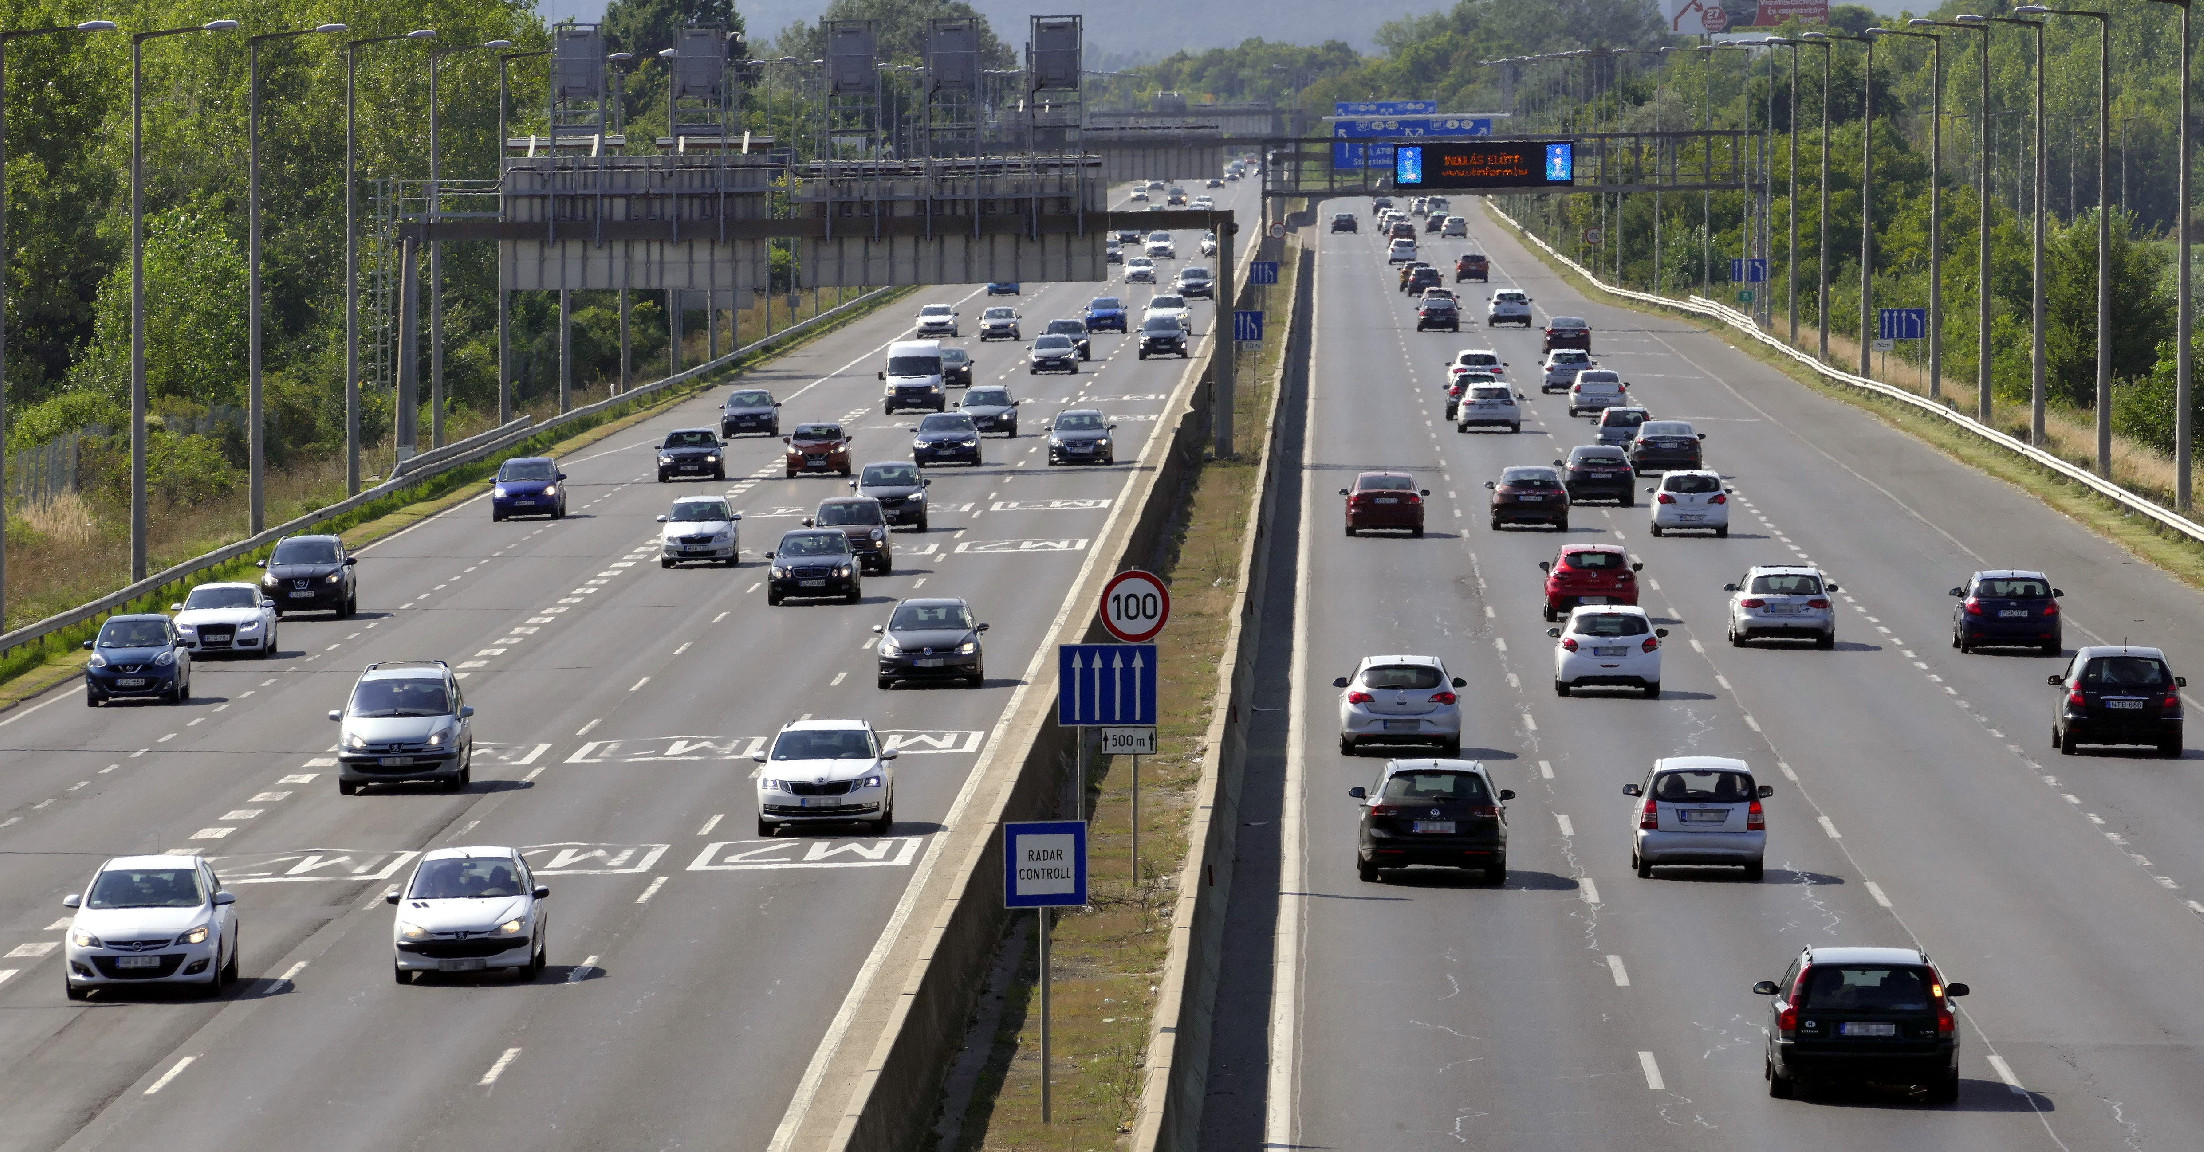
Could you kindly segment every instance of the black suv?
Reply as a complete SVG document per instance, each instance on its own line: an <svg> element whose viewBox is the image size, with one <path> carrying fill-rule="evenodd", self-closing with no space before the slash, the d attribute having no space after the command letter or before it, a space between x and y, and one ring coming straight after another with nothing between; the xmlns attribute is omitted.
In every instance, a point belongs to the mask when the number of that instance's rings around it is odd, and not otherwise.
<svg viewBox="0 0 2204 1152"><path fill-rule="evenodd" d="M1175 318L1167 316L1155 316L1142 321L1137 358L1144 360L1153 355L1176 355L1183 358L1190 357L1186 331Z"/></svg>
<svg viewBox="0 0 2204 1152"><path fill-rule="evenodd" d="M1401 289L1404 293L1413 297L1420 296L1424 289L1444 285L1443 277L1438 269L1427 265L1411 269L1401 285Z"/></svg>
<svg viewBox="0 0 2204 1152"><path fill-rule="evenodd" d="M1554 466L1563 469L1563 481L1573 504L1588 500L1613 500L1623 507L1633 507L1635 477L1629 460L1621 448L1597 445L1584 445L1573 448L1565 461L1555 460Z"/></svg>
<svg viewBox="0 0 2204 1152"><path fill-rule="evenodd" d="M2078 649L2066 672L2049 675L2047 683L2062 690L2063 698L2054 710L2051 743L2064 754L2073 755L2080 744L2153 744L2161 755L2178 758L2184 749L2180 689L2186 686L2186 678L2172 675L2160 649L2134 646L2091 646Z"/></svg>
<svg viewBox="0 0 2204 1152"><path fill-rule="evenodd" d="M297 611L330 610L345 618L357 611L356 559L349 555L341 538L334 535L298 535L279 539L269 559L257 564L267 570L261 581L262 593L276 602L278 616Z"/></svg>
<svg viewBox="0 0 2204 1152"><path fill-rule="evenodd" d="M1474 761L1436 759L1390 760L1373 788L1353 787L1348 795L1363 802L1356 856L1357 876L1366 883L1380 879L1381 869L1420 865L1482 870L1489 883L1504 883L1507 871L1507 829L1504 802L1514 798L1513 790L1495 789L1482 764Z"/></svg>
<svg viewBox="0 0 2204 1152"><path fill-rule="evenodd" d="M1826 947L1803 950L1780 981L1759 981L1753 988L1754 993L1771 998L1764 1071L1771 1097L1790 1098L1803 1087L1824 1081L1841 1080L1924 1086L1930 1103L1951 1104L1958 1094L1958 1034L1951 999L1968 995L1967 984L1946 983L1924 953L1912 948Z"/></svg>
<svg viewBox="0 0 2204 1152"><path fill-rule="evenodd" d="M851 489L858 495L877 500L890 525L910 524L923 533L930 527L925 489L932 481L923 477L915 464L898 462L876 462L864 465L857 478L850 482Z"/></svg>
<svg viewBox="0 0 2204 1152"><path fill-rule="evenodd" d="M1965 585L1949 589L1949 595L1962 601L1954 607L1952 645L1965 653L1985 644L2035 647L2044 655L2057 655L2063 648L2061 612L2057 599L2063 595L2042 572L2012 570L1974 572Z"/></svg>

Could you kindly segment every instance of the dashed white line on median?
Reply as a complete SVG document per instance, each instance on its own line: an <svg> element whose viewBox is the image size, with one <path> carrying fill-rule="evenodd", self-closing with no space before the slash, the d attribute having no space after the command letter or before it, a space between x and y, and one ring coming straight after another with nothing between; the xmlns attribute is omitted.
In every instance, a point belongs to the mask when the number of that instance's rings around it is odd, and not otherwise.
<svg viewBox="0 0 2204 1152"><path fill-rule="evenodd" d="M1609 954L1606 958L1614 983L1618 987L1630 987L1630 980L1621 956Z"/></svg>
<svg viewBox="0 0 2204 1152"><path fill-rule="evenodd" d="M1654 1053L1647 1051L1640 1051L1636 1054L1649 1090L1660 1091L1665 1090L1665 1084L1657 1064Z"/></svg>
<svg viewBox="0 0 2204 1152"><path fill-rule="evenodd" d="M503 1053L490 1067L478 1082L478 1086L492 1086L523 1050L519 1047L507 1048Z"/></svg>
<svg viewBox="0 0 2204 1152"><path fill-rule="evenodd" d="M195 1055L183 1057L144 1091L143 1095L152 1095L158 1093L195 1061L199 1057Z"/></svg>
<svg viewBox="0 0 2204 1152"><path fill-rule="evenodd" d="M1542 779L1554 779L1554 773L1550 762L1545 760L1539 760L1538 765Z"/></svg>
<svg viewBox="0 0 2204 1152"><path fill-rule="evenodd" d="M661 875L653 879L636 899L634 903L641 904L647 903L664 885L669 880L667 876Z"/></svg>
<svg viewBox="0 0 2204 1152"><path fill-rule="evenodd" d="M715 814L709 818L699 830L697 836L707 836L714 830L724 817L724 814Z"/></svg>
<svg viewBox="0 0 2204 1152"><path fill-rule="evenodd" d="M1827 816L1817 816L1817 820L1828 837L1832 839L1841 839L1841 835L1832 822Z"/></svg>
<svg viewBox="0 0 2204 1152"><path fill-rule="evenodd" d="M1579 883L1580 897L1585 903L1596 906L1602 904L1595 881L1589 877L1581 877Z"/></svg>
<svg viewBox="0 0 2204 1152"><path fill-rule="evenodd" d="M1562 835L1566 838L1574 838L1573 824L1569 816L1557 812L1554 816Z"/></svg>
<svg viewBox="0 0 2204 1152"><path fill-rule="evenodd" d="M1892 908L1893 904L1877 883L1871 880L1865 882L1865 888L1873 900L1880 906L1886 908Z"/></svg>

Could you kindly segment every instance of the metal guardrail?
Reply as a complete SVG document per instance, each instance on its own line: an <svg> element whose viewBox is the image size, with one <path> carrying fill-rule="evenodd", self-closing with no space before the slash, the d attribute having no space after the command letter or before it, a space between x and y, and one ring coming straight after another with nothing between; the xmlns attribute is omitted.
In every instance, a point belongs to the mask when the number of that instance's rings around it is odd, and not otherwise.
<svg viewBox="0 0 2204 1152"><path fill-rule="evenodd" d="M2204 543L2204 525L2073 463L1946 406L1904 389L1837 369L1763 331L1749 316L1720 303L1696 295L1683 300L1609 285L1573 259L1562 254L1502 210L1488 205L1491 211L1548 254L1608 294L1715 319L1784 354L1827 379L1882 395L1943 419L1964 430L2054 472L2194 540Z"/></svg>
<svg viewBox="0 0 2204 1152"><path fill-rule="evenodd" d="M609 408L711 374L746 356L869 304L898 289L879 288L705 363L537 423L524 417L490 431L413 458L391 478L373 488L163 570L92 601L0 635L0 655L113 610L167 586L243 556L293 533L301 532L452 469L485 458L511 445L595 415Z"/></svg>

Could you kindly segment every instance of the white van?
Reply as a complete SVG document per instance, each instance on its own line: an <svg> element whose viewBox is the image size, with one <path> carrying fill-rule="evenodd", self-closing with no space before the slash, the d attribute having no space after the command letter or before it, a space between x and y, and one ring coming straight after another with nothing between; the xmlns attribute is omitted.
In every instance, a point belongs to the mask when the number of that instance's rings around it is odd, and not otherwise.
<svg viewBox="0 0 2204 1152"><path fill-rule="evenodd" d="M938 340L895 341L889 348L887 368L876 375L885 383L883 407L884 414L894 414L898 409L911 408L940 412L946 409L941 344Z"/></svg>

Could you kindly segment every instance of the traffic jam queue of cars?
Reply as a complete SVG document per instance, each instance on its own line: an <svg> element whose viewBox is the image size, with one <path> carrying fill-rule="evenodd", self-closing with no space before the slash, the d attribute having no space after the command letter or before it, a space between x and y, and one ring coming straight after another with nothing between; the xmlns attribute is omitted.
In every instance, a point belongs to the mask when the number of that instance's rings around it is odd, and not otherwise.
<svg viewBox="0 0 2204 1152"><path fill-rule="evenodd" d="M953 304L924 304L876 374L883 414L921 412L903 455L885 445L860 457L852 432L837 419L788 420L771 390L739 384L725 394L713 426L672 429L650 447L659 484L727 480L729 442L741 436L780 440L786 478L825 474L847 483L765 551L764 603L861 602L864 577L895 571L895 530L929 532L930 471L947 464L984 464L983 438L1019 439L1022 399L1001 381L975 386L974 349L950 342L1026 339L1016 284L995 283L975 321ZM340 536L303 534L277 540L257 581L199 584L167 614L112 615L85 646L84 698L94 709L128 701L190 704L195 660L281 656L279 622L299 612L348 619L359 609L358 562ZM77 1001L111 989L174 986L213 996L239 977L239 904L208 859L188 854L114 857L94 870L83 889L66 895L65 995ZM501 972L524 982L543 974L550 951L550 892L516 848L473 845L430 850L390 889L392 969L400 985L434 974ZM367 666L335 709L337 792L349 797L409 787L455 792L471 785L476 736L460 673L441 660L387 660ZM864 719L806 719L786 724L754 758L757 834L815 831L886 835L895 820L895 749ZM1162 266L1179 258L1171 232L1143 230L1122 237L1142 253L1123 281L1152 285L1144 301L1118 289L1094 297L1078 315L1040 319L1018 361L1030 372L1072 373L1115 350L1097 347L1102 332L1148 356L1190 357L1195 324L1188 298L1213 299L1211 269L1191 262L1158 285ZM961 597L935 596L900 600L871 629L878 690L933 684L978 688L986 683L983 637L989 627ZM662 568L742 566L741 513L722 491L679 492L656 519ZM489 520L567 517L566 471L552 457L506 459L490 489ZM1076 404L1037 419L1050 466L1115 465L1114 420L1097 408Z"/></svg>
<svg viewBox="0 0 2204 1152"><path fill-rule="evenodd" d="M1538 399L1559 395L1554 426L1585 420L1582 442L1555 441L1552 460L1503 463L1486 483L1490 531L1549 530L1563 534L1552 559L1539 563L1556 696L1592 702L1620 691L1658 700L1667 627L1638 604L1648 561L1621 543L1570 540L1571 508L1594 503L1628 509L1645 497L1649 538L1728 539L1731 479L1708 464L1706 434L1635 389L1624 373L1597 363L1591 324L1579 316L1536 317L1531 295L1507 283L1487 255L1471 249L1453 259L1454 280L1486 283L1483 324L1539 330ZM1337 681L1340 754L1390 754L1371 783L1346 790L1360 808L1355 865L1361 880L1380 883L1394 870L1430 865L1472 871L1497 884L1507 877L1508 790L1484 762L1462 759L1461 677L1435 654L1370 655ZM1796 957L1781 980L1759 982L1752 991L1770 999L1765 1067L1769 1094L1790 1098L1804 1081L1853 1080L1912 1086L1931 1104L1955 1100L1959 1085L1953 1000L1966 994L1915 948L1811 948ZM2160 649L2126 644L2064 649L2059 590L2044 572L2015 568L1978 571L1951 589L1950 644L1964 654L1987 648L2032 651L2060 661L2047 680L2049 744L2067 756L2084 746L2138 746L2171 758L2183 752L2181 677ZM1631 867L1643 879L1676 867L1741 869L1748 883L1764 876L1773 786L1760 783L1746 760L1693 750L1659 758L1619 788L1625 796ZM1838 583L1809 563L1764 563L1740 553L1721 626L1727 642L1825 651L1836 647ZM1432 239L1469 238L1438 198L1417 198L1404 209L1378 196L1372 234L1412 305L1414 331L1453 331L1463 305L1419 253ZM1534 400L1499 347L1470 347L1445 355L1445 413L1458 432L1520 433ZM1422 537L1430 492L1406 469L1372 469L1341 490L1345 535L1396 532ZM1329 232L1363 234L1355 212L1335 212Z"/></svg>

